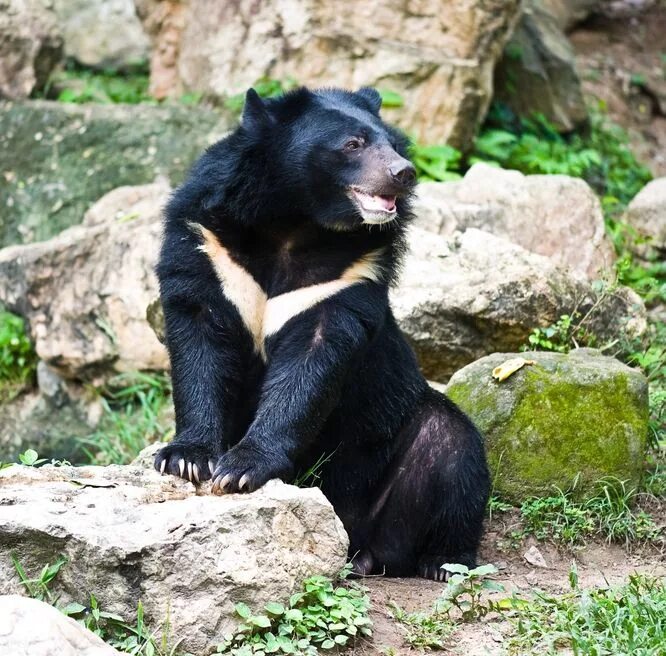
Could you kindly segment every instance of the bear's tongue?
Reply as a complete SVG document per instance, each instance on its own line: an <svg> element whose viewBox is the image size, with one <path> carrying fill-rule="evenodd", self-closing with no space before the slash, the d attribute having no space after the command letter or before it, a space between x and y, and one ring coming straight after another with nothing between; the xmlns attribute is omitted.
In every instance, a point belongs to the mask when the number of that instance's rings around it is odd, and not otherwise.
<svg viewBox="0 0 666 656"><path fill-rule="evenodd" d="M396 200L396 196L380 195L371 195L357 190L353 190L357 198L364 209L370 211L383 211L392 212L396 209L395 204Z"/></svg>

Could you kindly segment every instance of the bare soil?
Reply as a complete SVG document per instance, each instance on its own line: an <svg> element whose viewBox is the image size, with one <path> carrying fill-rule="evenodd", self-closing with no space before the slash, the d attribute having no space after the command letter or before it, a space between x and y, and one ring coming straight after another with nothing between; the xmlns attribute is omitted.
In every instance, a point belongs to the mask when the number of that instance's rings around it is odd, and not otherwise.
<svg viewBox="0 0 666 656"><path fill-rule="evenodd" d="M569 574L573 562L576 566L580 587L587 588L624 583L630 573L637 572L648 573L654 576L666 576L666 551L663 545L622 545L594 542L573 550L562 549L551 544L538 542L532 538L520 539L512 536L521 529L517 510L506 513L500 513L488 522L479 557L479 564L492 563L500 570L494 579L504 585L506 593L492 593L497 598L505 597L514 592L527 599L535 589L555 594L570 591ZM390 604L395 604L409 612L428 612L446 584L420 579L406 579L371 577L363 580L371 598L374 635L371 643L357 646L351 653L366 656L416 654L422 651L410 648L403 638L403 628L393 617ZM502 644L512 630L510 623L498 616L490 616L485 620L461 625L447 642L444 653L472 656L501 655L506 653ZM666 527L666 502L653 502L648 509L659 526ZM532 546L536 546L546 561L547 568L533 567L524 558L524 554Z"/></svg>

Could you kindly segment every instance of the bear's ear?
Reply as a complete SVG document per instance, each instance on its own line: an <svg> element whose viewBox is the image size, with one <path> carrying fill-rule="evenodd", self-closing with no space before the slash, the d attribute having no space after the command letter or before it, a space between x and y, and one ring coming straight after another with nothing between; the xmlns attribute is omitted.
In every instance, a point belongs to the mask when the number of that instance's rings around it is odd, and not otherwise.
<svg viewBox="0 0 666 656"><path fill-rule="evenodd" d="M271 117L267 108L262 99L254 89L251 88L247 91L241 120L243 127L251 130L259 128L271 122Z"/></svg>
<svg viewBox="0 0 666 656"><path fill-rule="evenodd" d="M382 100L380 95L376 89L369 87L361 87L356 93L355 95L362 100L364 106L370 110L373 114L378 115L382 104Z"/></svg>

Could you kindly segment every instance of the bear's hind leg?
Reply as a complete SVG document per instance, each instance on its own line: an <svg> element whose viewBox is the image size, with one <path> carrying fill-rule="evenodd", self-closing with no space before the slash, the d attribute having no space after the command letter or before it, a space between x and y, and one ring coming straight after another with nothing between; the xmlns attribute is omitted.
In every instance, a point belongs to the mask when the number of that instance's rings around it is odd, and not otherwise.
<svg viewBox="0 0 666 656"><path fill-rule="evenodd" d="M374 561L374 571L396 576L416 575L435 580L446 580L446 573L440 568L443 563L458 563L473 567L482 532L483 519L489 492L489 479L482 438L470 420L450 401L434 391L428 391L415 417L404 430L400 440L404 446L392 467L370 513L370 519L374 524L369 545Z"/></svg>

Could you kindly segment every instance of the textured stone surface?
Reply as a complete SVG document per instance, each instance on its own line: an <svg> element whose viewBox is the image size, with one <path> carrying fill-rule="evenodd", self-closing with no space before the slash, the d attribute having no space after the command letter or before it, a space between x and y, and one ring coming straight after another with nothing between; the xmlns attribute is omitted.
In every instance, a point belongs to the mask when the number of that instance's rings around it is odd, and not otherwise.
<svg viewBox="0 0 666 656"><path fill-rule="evenodd" d="M44 602L16 595L0 596L0 653L10 656L120 656L120 653L105 643L96 635L52 606Z"/></svg>
<svg viewBox="0 0 666 656"><path fill-rule="evenodd" d="M120 68L148 59L148 40L137 17L132 0L53 0L53 4L64 39L66 56L74 59L86 66Z"/></svg>
<svg viewBox="0 0 666 656"><path fill-rule="evenodd" d="M447 387L447 394L469 414L485 436L495 492L503 498L519 502L531 495L541 496L557 487L565 491L576 483L576 494L583 495L591 490L599 479L610 475L637 485L642 471L646 447L648 413L647 380L639 371L589 349L581 349L567 354L536 352L521 355L537 361L535 365L527 365L500 383L491 376L495 367L519 355L514 353L494 353L475 362L454 374Z"/></svg>
<svg viewBox="0 0 666 656"><path fill-rule="evenodd" d="M558 24L557 19L544 8L540 0L527 0L519 23L504 51L504 54L495 71L495 98L503 102L520 116L529 117L537 113L544 115L555 127L564 132L572 131L587 120L587 111L575 63L575 53L566 36Z"/></svg>
<svg viewBox="0 0 666 656"><path fill-rule="evenodd" d="M651 256L663 258L666 253L666 176L651 181L633 198L628 207L623 218L637 233L633 248L640 255L649 257Z"/></svg>
<svg viewBox="0 0 666 656"><path fill-rule="evenodd" d="M42 87L53 69L61 61L63 50L63 41L50 0L0 0L0 97L16 99L28 97L34 90Z"/></svg>
<svg viewBox="0 0 666 656"><path fill-rule="evenodd" d="M67 227L80 223L87 209L106 192L123 185L150 183L162 174L173 184L181 182L189 166L205 147L223 135L229 126L229 117L204 108L177 106L70 105L44 101L32 101L28 103L0 103L0 246L47 239Z"/></svg>
<svg viewBox="0 0 666 656"><path fill-rule="evenodd" d="M553 16L561 29L568 30L587 18L593 12L600 8L605 3L601 0L536 0L536 3L541 6Z"/></svg>
<svg viewBox="0 0 666 656"><path fill-rule="evenodd" d="M530 252L508 241L473 228L454 236L449 242L435 234L413 227L410 238L411 253L407 258L399 284L392 294L392 303L398 322L416 350L426 376L437 381L444 381L464 365L495 351L513 351L525 344L530 333L537 326L546 327L577 308L584 315L597 297L590 283L582 276L558 268L548 258ZM619 288L601 303L588 324L589 330L599 337L600 344L615 339L621 334L638 335L646 332L645 309L640 298L629 289Z"/></svg>
<svg viewBox="0 0 666 656"><path fill-rule="evenodd" d="M581 179L560 175L524 175L517 171L506 170L480 163L473 166L461 181L443 183L435 182L419 184L415 209L416 225L447 237L457 230L477 228L507 239L533 252L549 257L554 263L595 278L601 270L611 270L615 260L614 248L605 231L603 214L597 197L589 186Z"/></svg>
<svg viewBox="0 0 666 656"><path fill-rule="evenodd" d="M8 554L14 552L29 573L38 573L46 562L53 563L60 554L68 558L51 587L64 604L70 601L86 602L89 594L94 594L104 609L133 620L139 600L143 601L147 626L158 627L169 617L171 635L183 639L180 649L201 654L238 623L233 608L238 601L259 608L269 601L285 602L306 577L315 574L335 576L344 565L347 555L347 536L332 507L318 488L300 489L274 480L252 495L212 496L205 485L198 496L193 485L174 477L162 477L153 470L128 466L39 468L15 466L0 472L0 594L16 592L20 586Z"/></svg>
<svg viewBox="0 0 666 656"><path fill-rule="evenodd" d="M75 226L46 242L8 247L0 251L0 298L9 308L27 318L38 356L61 375L71 379L94 380L117 372L140 369L165 369L169 365L166 352L146 322L146 307L157 294L157 282L154 271L161 237L161 207L170 190L164 182L150 185L115 190L93 207L86 217L87 225Z"/></svg>
<svg viewBox="0 0 666 656"><path fill-rule="evenodd" d="M492 71L518 16L520 2L516 0L461 1L422 0L406 3L396 0L371 0L355 4L352 10L341 10L339 4L321 0L300 0L228 3L224 0L137 0L138 12L153 40L151 91L159 97L195 90L214 97L242 92L262 77L278 79L293 77L300 83L313 86L334 85L349 87L372 85L402 93L406 107L389 115L420 139L431 142L446 141L456 146L468 146L492 96Z"/></svg>

